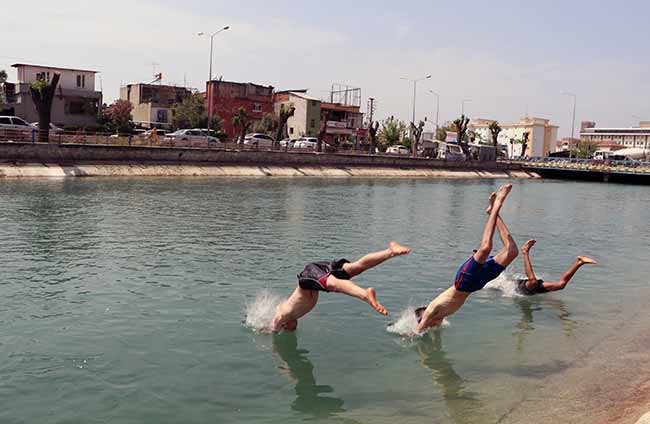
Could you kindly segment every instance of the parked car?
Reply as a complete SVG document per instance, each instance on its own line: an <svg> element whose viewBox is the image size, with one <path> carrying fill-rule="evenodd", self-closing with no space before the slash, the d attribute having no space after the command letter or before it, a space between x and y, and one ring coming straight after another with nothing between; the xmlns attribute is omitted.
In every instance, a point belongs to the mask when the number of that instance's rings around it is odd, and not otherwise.
<svg viewBox="0 0 650 424"><path fill-rule="evenodd" d="M271 137L265 134L259 133L253 133L245 136L244 145L254 146L258 148L267 148L269 149L273 147L275 140Z"/></svg>
<svg viewBox="0 0 650 424"><path fill-rule="evenodd" d="M64 131L62 128L58 127L52 123L50 123L50 133L56 134L61 133L65 132ZM39 124L38 122L34 122L29 125L35 130L38 130L39 128Z"/></svg>
<svg viewBox="0 0 650 424"><path fill-rule="evenodd" d="M307 149L316 150L318 145L318 139L314 137L303 137L296 140L293 146L293 148L298 149ZM327 144L323 142L322 144L324 149Z"/></svg>
<svg viewBox="0 0 650 424"><path fill-rule="evenodd" d="M438 155L438 159L441 159L449 161L466 161L466 156L459 144L442 142L439 144Z"/></svg>
<svg viewBox="0 0 650 424"><path fill-rule="evenodd" d="M280 147L285 148L289 148L289 149L293 148L295 143L298 140L296 139L292 139L288 138L280 141L279 142Z"/></svg>
<svg viewBox="0 0 650 424"><path fill-rule="evenodd" d="M168 134L164 137L164 141L171 142L176 146L191 147L205 147L215 143L220 143L221 141L214 137L209 136L199 129L182 129Z"/></svg>
<svg viewBox="0 0 650 424"><path fill-rule="evenodd" d="M13 116L0 116L0 139L22 140L31 139L34 129L25 121L21 118Z"/></svg>
<svg viewBox="0 0 650 424"><path fill-rule="evenodd" d="M409 155L412 152L406 146L400 145L392 145L394 146L389 146L386 151L387 155L388 154Z"/></svg>

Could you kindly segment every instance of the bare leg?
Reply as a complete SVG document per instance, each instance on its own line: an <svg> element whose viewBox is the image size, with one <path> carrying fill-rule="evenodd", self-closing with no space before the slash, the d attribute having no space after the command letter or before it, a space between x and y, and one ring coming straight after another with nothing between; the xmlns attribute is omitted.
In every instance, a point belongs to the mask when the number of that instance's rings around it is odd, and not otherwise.
<svg viewBox="0 0 650 424"><path fill-rule="evenodd" d="M558 291L564 289L580 267L586 264L597 264L597 261L591 258L583 256L579 256L574 263L561 277L560 281L556 282L543 282L544 287L549 291Z"/></svg>
<svg viewBox="0 0 650 424"><path fill-rule="evenodd" d="M395 241L391 241L388 248L381 251L368 254L353 262L344 264L343 269L352 277L360 274L365 271L378 265L393 257L404 255L410 253L411 249L401 245Z"/></svg>
<svg viewBox="0 0 650 424"><path fill-rule="evenodd" d="M480 247L474 255L474 259L479 263L485 263L491 253L493 246L493 238L497 223L497 219L501 208L507 196L512 188L512 184L506 184L500 188L490 212L489 218L484 230Z"/></svg>
<svg viewBox="0 0 650 424"><path fill-rule="evenodd" d="M331 275L327 278L327 286L330 291L342 293L362 300L370 305L379 313L383 315L388 315L387 309L377 301L376 294L374 288L363 289L350 280L339 279Z"/></svg>
<svg viewBox="0 0 650 424"><path fill-rule="evenodd" d="M519 253L517 245L505 223L500 216L497 216L497 221L496 226L499 236L504 247L495 257L495 261L506 268L515 260ZM496 198L496 193L492 193L489 200L490 204L486 212L490 214Z"/></svg>

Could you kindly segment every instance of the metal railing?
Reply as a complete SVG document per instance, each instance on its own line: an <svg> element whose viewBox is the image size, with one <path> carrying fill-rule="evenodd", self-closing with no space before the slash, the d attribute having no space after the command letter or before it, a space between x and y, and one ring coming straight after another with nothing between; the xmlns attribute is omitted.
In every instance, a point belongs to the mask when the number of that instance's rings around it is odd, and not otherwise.
<svg viewBox="0 0 650 424"><path fill-rule="evenodd" d="M61 131L57 132L51 131L49 135L49 143L63 145L89 145L162 148L190 148L216 150L256 151L269 151L299 153L315 153L317 148L295 148L287 144L276 143L273 145L243 144L233 140L221 141L200 137L183 140L163 136L159 136L155 139L149 136L137 135L125 135L78 131ZM370 153L367 145L356 148L337 148L323 143L322 152L327 153L380 156L408 158L412 157L411 153L390 153L382 152ZM38 130L26 130L0 129L0 142L38 143ZM432 159L422 156L417 156L422 159Z"/></svg>
<svg viewBox="0 0 650 424"><path fill-rule="evenodd" d="M542 168L579 171L594 172L627 173L632 174L650 174L650 162L645 161L627 160L605 160L566 158L548 158L535 157L525 159L511 160L512 163L520 163L522 166L530 168Z"/></svg>

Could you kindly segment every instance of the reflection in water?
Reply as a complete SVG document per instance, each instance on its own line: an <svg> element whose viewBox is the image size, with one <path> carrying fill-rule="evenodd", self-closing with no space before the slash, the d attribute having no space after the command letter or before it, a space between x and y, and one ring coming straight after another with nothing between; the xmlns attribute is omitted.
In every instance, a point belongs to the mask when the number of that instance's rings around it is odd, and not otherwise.
<svg viewBox="0 0 650 424"><path fill-rule="evenodd" d="M335 397L319 396L323 393L333 393L333 387L326 385L317 385L314 375L314 366L307 357L308 351L297 348L297 338L295 333L282 333L273 335L273 342L274 350L286 364L287 368L281 368L295 383L296 398L292 404L293 410L319 418L327 418L341 412L345 412L343 400Z"/></svg>
<svg viewBox="0 0 650 424"><path fill-rule="evenodd" d="M553 310L557 312L557 318L560 319L565 336L569 339L575 339L575 331L578 325L576 321L571 318L571 314L563 300L553 297L539 297L534 300L526 297L518 297L514 299L515 304L520 308L522 315L521 321L516 325L519 330L516 334L517 342L517 353L523 353L525 342L525 335L535 329L534 324L534 311Z"/></svg>
<svg viewBox="0 0 650 424"><path fill-rule="evenodd" d="M451 421L456 424L479 422L485 418L481 413L482 405L479 399L473 394L466 390L466 382L461 376L457 374L453 367L453 362L447 356L442 347L441 330L426 334L416 346L423 365L432 371L434 380L442 389L443 396Z"/></svg>

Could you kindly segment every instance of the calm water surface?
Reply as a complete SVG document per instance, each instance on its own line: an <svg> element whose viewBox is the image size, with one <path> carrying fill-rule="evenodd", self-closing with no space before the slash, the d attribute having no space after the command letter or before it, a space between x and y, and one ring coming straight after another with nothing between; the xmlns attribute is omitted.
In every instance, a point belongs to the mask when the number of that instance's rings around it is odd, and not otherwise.
<svg viewBox="0 0 650 424"><path fill-rule="evenodd" d="M490 290L473 295L447 328L418 340L403 340L384 329L406 306L424 304L450 284L456 271L480 240L487 197L501 182L407 180L267 179L73 179L65 180L3 181L0 186L0 231L4 257L0 287L0 423L296 423L304 421L342 423L494 423L547 377L564 371L646 305L648 226L650 218L650 192L644 187L535 181L517 182L502 214L520 244L530 237L539 240L532 257L540 276L557 279L578 253L599 258L602 266L582 269L566 291L530 299L511 298ZM297 334L259 335L242 325L245 307L265 287L284 297L295 287L295 275L307 261L357 256L382 248L392 238L414 247L410 256L393 260L357 278L361 285L373 285L393 317L382 318L361 302L337 294L323 295L316 310L301 321ZM520 259L511 268L510 276L523 271Z"/></svg>

